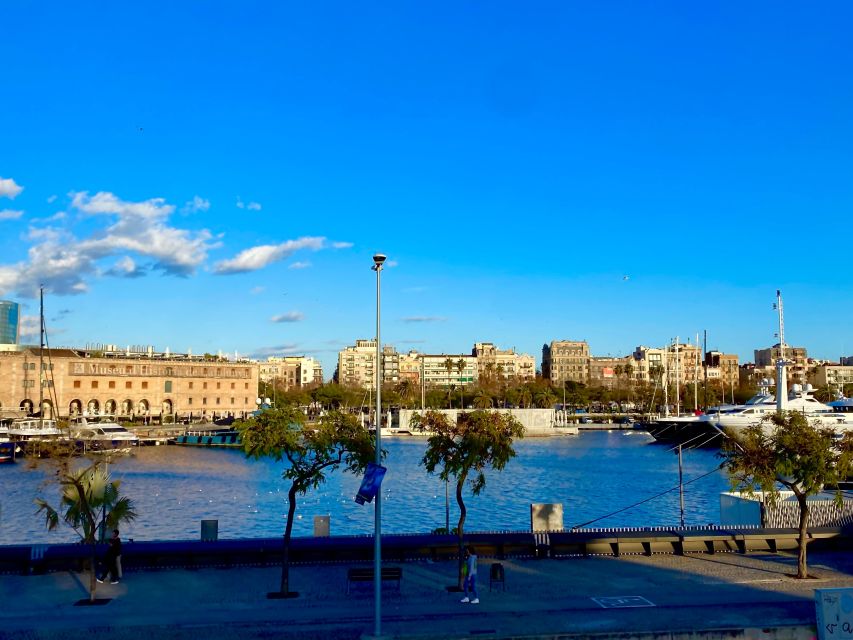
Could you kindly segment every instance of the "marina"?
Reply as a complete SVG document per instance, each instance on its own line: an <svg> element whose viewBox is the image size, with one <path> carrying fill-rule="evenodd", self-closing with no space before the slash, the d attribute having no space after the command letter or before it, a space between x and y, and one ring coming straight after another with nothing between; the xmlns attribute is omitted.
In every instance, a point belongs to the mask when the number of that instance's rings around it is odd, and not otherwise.
<svg viewBox="0 0 853 640"><path fill-rule="evenodd" d="M578 436L524 439L516 443L517 455L502 473L486 471L487 485L479 497L465 491L468 531L530 530L530 503L563 503L565 528L587 524L594 527L643 526L673 526L679 522L677 457L669 447L656 443L647 433L637 430L582 431ZM123 528L123 536L141 541L198 539L201 519L217 519L220 538L271 537L282 535L288 484L280 478L285 465L266 460L247 460L241 451L218 448L163 446L135 448L131 455L117 458L109 466L114 479L122 480L121 492L134 500L139 518ZM399 437L386 439L388 473L383 484L383 531L387 533L428 533L445 525L445 485L418 465L427 444L423 438ZM49 534L35 511L34 498L40 496L58 502L58 489L51 484L52 468L47 460L33 467L23 460L2 470L4 492L0 514L0 544L73 542L75 535L66 527ZM374 512L353 502L361 479L339 471L329 474L326 484L299 498L293 535L312 536L314 515L329 515L332 535L371 534ZM719 524L719 495L729 487L715 450L684 450L685 522L689 525ZM452 528L459 514L450 489L450 524ZM649 500L608 517L602 517L645 500Z"/></svg>

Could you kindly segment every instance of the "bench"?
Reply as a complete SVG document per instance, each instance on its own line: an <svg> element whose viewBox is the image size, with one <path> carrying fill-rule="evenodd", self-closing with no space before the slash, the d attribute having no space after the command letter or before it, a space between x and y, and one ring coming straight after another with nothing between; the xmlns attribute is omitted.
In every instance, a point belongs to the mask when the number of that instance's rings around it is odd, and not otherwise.
<svg viewBox="0 0 853 640"><path fill-rule="evenodd" d="M374 582L374 568L371 567L367 568L352 568L347 571L347 594L350 593L351 584L355 582ZM402 576L402 568L398 567L382 567L380 571L380 581L396 581L399 592Z"/></svg>

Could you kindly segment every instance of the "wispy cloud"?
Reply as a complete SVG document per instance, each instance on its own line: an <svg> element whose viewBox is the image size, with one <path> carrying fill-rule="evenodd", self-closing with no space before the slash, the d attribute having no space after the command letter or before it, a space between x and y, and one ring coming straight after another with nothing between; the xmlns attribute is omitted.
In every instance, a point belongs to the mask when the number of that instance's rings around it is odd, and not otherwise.
<svg viewBox="0 0 853 640"><path fill-rule="evenodd" d="M33 218L30 222L40 224L59 221L67 218L67 213L63 211L60 211L50 216L43 218Z"/></svg>
<svg viewBox="0 0 853 640"><path fill-rule="evenodd" d="M17 184L13 179L0 177L0 197L6 197L13 199L23 191L23 187Z"/></svg>
<svg viewBox="0 0 853 640"><path fill-rule="evenodd" d="M258 202L252 201L248 203L244 203L239 196L236 203L237 208L242 209L246 209L255 211L259 211L262 209L262 205Z"/></svg>
<svg viewBox="0 0 853 640"><path fill-rule="evenodd" d="M355 244L351 242L337 241L339 242L332 242L331 246L334 249L343 249L352 248Z"/></svg>
<svg viewBox="0 0 853 640"><path fill-rule="evenodd" d="M266 288L267 287L261 286L256 286L251 289L250 290L250 294L254 295L258 295L264 292Z"/></svg>
<svg viewBox="0 0 853 640"><path fill-rule="evenodd" d="M22 210L14 210L6 209L4 210L0 210L0 220L12 220L19 219L23 215L24 211Z"/></svg>
<svg viewBox="0 0 853 640"><path fill-rule="evenodd" d="M325 241L324 237L303 237L295 240L291 240L275 245L262 245L243 250L231 259L220 261L215 265L214 273L221 275L249 272L261 269L272 263L280 261L288 257L297 251L305 249L318 250L323 248Z"/></svg>
<svg viewBox="0 0 853 640"><path fill-rule="evenodd" d="M278 357L286 355L297 355L303 352L300 345L296 343L273 346L261 347L256 349L249 355L252 359L263 360L269 357Z"/></svg>
<svg viewBox="0 0 853 640"><path fill-rule="evenodd" d="M40 320L39 316L22 315L19 330L21 338L27 337L28 338L40 335Z"/></svg>
<svg viewBox="0 0 853 640"><path fill-rule="evenodd" d="M393 268L398 266L399 265L398 261L394 260L390 260L385 263L385 267Z"/></svg>
<svg viewBox="0 0 853 640"><path fill-rule="evenodd" d="M443 322L448 319L444 317L432 316L410 316L402 318L402 321L408 323L424 323Z"/></svg>
<svg viewBox="0 0 853 640"><path fill-rule="evenodd" d="M56 200L58 196L54 194L50 196L46 199L47 203L51 204Z"/></svg>
<svg viewBox="0 0 853 640"><path fill-rule="evenodd" d="M302 321L304 318L304 313L297 311L292 311L282 314L274 316L269 320L274 323L292 323Z"/></svg>
<svg viewBox="0 0 853 640"><path fill-rule="evenodd" d="M312 266L310 262L304 261L298 261L289 265L287 269L299 270L308 268Z"/></svg>
<svg viewBox="0 0 853 640"><path fill-rule="evenodd" d="M189 201L182 207L181 212L187 214L199 212L207 212L210 208L210 201L195 195L192 200Z"/></svg>

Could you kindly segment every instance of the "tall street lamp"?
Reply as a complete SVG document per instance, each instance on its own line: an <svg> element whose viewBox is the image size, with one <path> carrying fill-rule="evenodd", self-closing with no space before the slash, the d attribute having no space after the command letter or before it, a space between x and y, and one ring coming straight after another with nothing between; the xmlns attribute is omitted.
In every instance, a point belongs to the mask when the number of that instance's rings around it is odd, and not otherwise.
<svg viewBox="0 0 853 640"><path fill-rule="evenodd" d="M376 426L376 442L375 461L378 466L382 464L381 434L382 426L382 417L381 392L383 372L380 330L380 310L381 272L386 258L384 254L378 253L373 256L374 265L372 269L376 272L376 360L375 364L376 378L376 406L375 410ZM381 635L381 596L382 592L381 569L381 488L377 493L375 499L374 569L374 594L375 600L374 623L374 636L378 639Z"/></svg>

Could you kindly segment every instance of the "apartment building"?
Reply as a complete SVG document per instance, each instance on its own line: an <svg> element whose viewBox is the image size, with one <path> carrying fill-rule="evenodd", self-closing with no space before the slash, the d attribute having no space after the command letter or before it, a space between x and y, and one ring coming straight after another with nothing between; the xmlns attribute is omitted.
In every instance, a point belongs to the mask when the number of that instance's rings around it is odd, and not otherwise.
<svg viewBox="0 0 853 640"><path fill-rule="evenodd" d="M821 365L812 370L810 377L811 383L817 387L827 386L834 391L841 391L845 385L853 385L853 365Z"/></svg>
<svg viewBox="0 0 853 640"><path fill-rule="evenodd" d="M351 386L366 388L376 383L376 372L375 365L377 341L373 340L359 339L354 346L350 346L339 352L338 360L337 379L340 384ZM399 354L393 346L385 345L382 349L382 375L384 383L396 383L400 380L399 365Z"/></svg>
<svg viewBox="0 0 853 640"><path fill-rule="evenodd" d="M784 350L785 357L788 362L787 371L788 381L802 383L806 381L807 374L809 367L807 349L802 347L796 347L786 344ZM769 348L754 351L756 372L766 377L775 378L775 370L776 362L781 356L781 348L779 343Z"/></svg>
<svg viewBox="0 0 853 640"><path fill-rule="evenodd" d="M475 343L471 354L476 358L479 378L513 380L534 380L536 375L534 356L526 354L517 354L514 349L500 350L492 343Z"/></svg>
<svg viewBox="0 0 853 640"><path fill-rule="evenodd" d="M259 375L259 364L247 361L232 361L216 356L194 356L187 354L155 353L152 349L142 352L126 350L45 349L41 358L37 348L23 348L17 351L0 352L0 409L19 409L31 413L38 410L40 394L43 398L45 416L62 417L77 415L85 411L112 414L127 420L160 420L167 415L176 419L205 417L211 419L228 415L243 417L255 409Z"/></svg>
<svg viewBox="0 0 853 640"><path fill-rule="evenodd" d="M313 358L305 356L285 356L283 357L269 357L266 362L260 363L259 370L260 380L264 382L274 382L283 386L288 390L292 388L304 388L323 383L323 372L321 363Z"/></svg>
<svg viewBox="0 0 853 640"><path fill-rule="evenodd" d="M621 380L625 380L624 368L631 358L623 358L601 357L591 356L589 360L589 379L588 384L592 386L612 388L619 386Z"/></svg>
<svg viewBox="0 0 853 640"><path fill-rule="evenodd" d="M477 358L469 354L420 354L423 368L424 382L427 387L471 386L478 380L478 371Z"/></svg>
<svg viewBox="0 0 853 640"><path fill-rule="evenodd" d="M577 341L559 340L543 345L542 354L542 373L543 377L550 380L552 385L560 386L567 381L572 381L587 384L589 380L590 354L588 345L586 341Z"/></svg>

